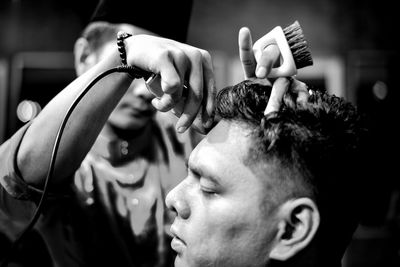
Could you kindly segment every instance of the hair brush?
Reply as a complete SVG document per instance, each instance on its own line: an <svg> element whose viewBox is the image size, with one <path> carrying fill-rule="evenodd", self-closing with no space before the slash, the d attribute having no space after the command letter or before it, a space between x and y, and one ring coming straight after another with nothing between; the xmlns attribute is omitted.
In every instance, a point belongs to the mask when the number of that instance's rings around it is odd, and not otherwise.
<svg viewBox="0 0 400 267"><path fill-rule="evenodd" d="M281 58L281 62L279 66L271 69L271 73L267 76L270 78L283 77L288 77L297 74L297 70L304 67L312 65L313 62L309 46L304 36L303 31L298 21L296 21L285 28L278 26L256 41L253 47L255 51L256 62L262 55L262 51L268 46L272 44L276 44L280 50Z"/></svg>

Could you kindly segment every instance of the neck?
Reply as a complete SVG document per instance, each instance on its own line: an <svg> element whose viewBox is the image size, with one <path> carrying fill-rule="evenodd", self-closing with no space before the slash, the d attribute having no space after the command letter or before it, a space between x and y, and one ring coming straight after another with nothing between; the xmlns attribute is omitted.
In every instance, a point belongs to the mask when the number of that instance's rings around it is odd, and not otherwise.
<svg viewBox="0 0 400 267"><path fill-rule="evenodd" d="M149 160L154 160L154 143L155 141L153 132L154 128L152 123L149 123L146 127L134 131L130 130L129 131L118 129L111 129L108 127L104 127L104 128L99 136L95 151L99 154L107 158L115 164L127 161L137 157L145 157Z"/></svg>
<svg viewBox="0 0 400 267"><path fill-rule="evenodd" d="M328 253L324 253L319 250L318 249L315 243L313 243L306 248L301 251L291 258L286 261L277 261L271 260L267 265L267 267L322 267L320 266L327 267L341 267L341 260L333 256Z"/></svg>

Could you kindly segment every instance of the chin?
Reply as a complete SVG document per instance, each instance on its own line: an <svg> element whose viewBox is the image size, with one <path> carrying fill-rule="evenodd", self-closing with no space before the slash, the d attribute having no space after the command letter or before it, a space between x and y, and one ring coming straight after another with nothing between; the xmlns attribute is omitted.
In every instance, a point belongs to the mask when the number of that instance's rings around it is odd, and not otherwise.
<svg viewBox="0 0 400 267"><path fill-rule="evenodd" d="M174 267L189 267L190 265L186 262L185 262L181 256L177 255L174 262Z"/></svg>

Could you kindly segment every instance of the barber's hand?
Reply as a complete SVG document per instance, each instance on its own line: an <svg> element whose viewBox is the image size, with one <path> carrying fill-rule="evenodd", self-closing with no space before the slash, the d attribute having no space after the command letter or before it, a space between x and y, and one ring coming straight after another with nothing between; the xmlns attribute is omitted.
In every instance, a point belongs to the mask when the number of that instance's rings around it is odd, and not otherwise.
<svg viewBox="0 0 400 267"><path fill-rule="evenodd" d="M179 117L176 127L179 132L184 132L192 123L198 131L205 133L212 126L214 117L214 102L216 91L212 62L210 54L204 50L168 39L153 36L143 35L136 35L126 39L127 60L129 64L160 75L161 77L161 90L152 93L158 97L152 100L153 106L160 111L164 111L172 110L174 114ZM183 84L187 85L187 92L184 92Z"/></svg>
<svg viewBox="0 0 400 267"><path fill-rule="evenodd" d="M266 47L260 46L258 42L253 45L252 39L250 31L247 27L240 28L238 40L239 46L239 54L243 69L244 73L246 79L259 78L266 78L275 64L279 62L280 58L280 51L277 45L272 44ZM256 60L255 54L259 55Z"/></svg>
<svg viewBox="0 0 400 267"><path fill-rule="evenodd" d="M263 79L267 80L267 77L273 66L279 62L280 58L280 52L277 45L270 45L264 48L262 44L257 41L253 44L251 34L249 29L245 27L240 29L238 38L240 59L244 73L246 79ZM278 111L281 105L285 91L291 90L297 94L297 98L296 99L297 103L304 103L307 101L309 94L306 84L293 78L285 77L280 77L275 80L272 86L271 94L264 113L265 115L269 113ZM258 55L256 60L255 54Z"/></svg>
<svg viewBox="0 0 400 267"><path fill-rule="evenodd" d="M308 101L309 93L308 88L306 84L300 81L293 78L288 78L282 77L275 80L273 84L269 100L266 108L264 112L264 116L272 112L276 112L279 110L285 93L289 90L296 95L296 103L300 105L305 103Z"/></svg>

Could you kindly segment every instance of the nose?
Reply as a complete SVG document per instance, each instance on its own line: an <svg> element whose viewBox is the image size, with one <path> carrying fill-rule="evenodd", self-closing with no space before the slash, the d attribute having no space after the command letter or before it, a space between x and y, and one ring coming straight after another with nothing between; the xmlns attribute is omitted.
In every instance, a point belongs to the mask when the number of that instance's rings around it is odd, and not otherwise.
<svg viewBox="0 0 400 267"><path fill-rule="evenodd" d="M154 98L154 96L147 88L145 83L143 79L137 79L133 81L129 89L134 96L150 101Z"/></svg>
<svg viewBox="0 0 400 267"><path fill-rule="evenodd" d="M184 180L174 188L167 194L166 199L166 205L171 211L175 212L177 216L183 219L188 219L190 216L190 209L189 204L186 199L186 189L187 185L185 180Z"/></svg>

